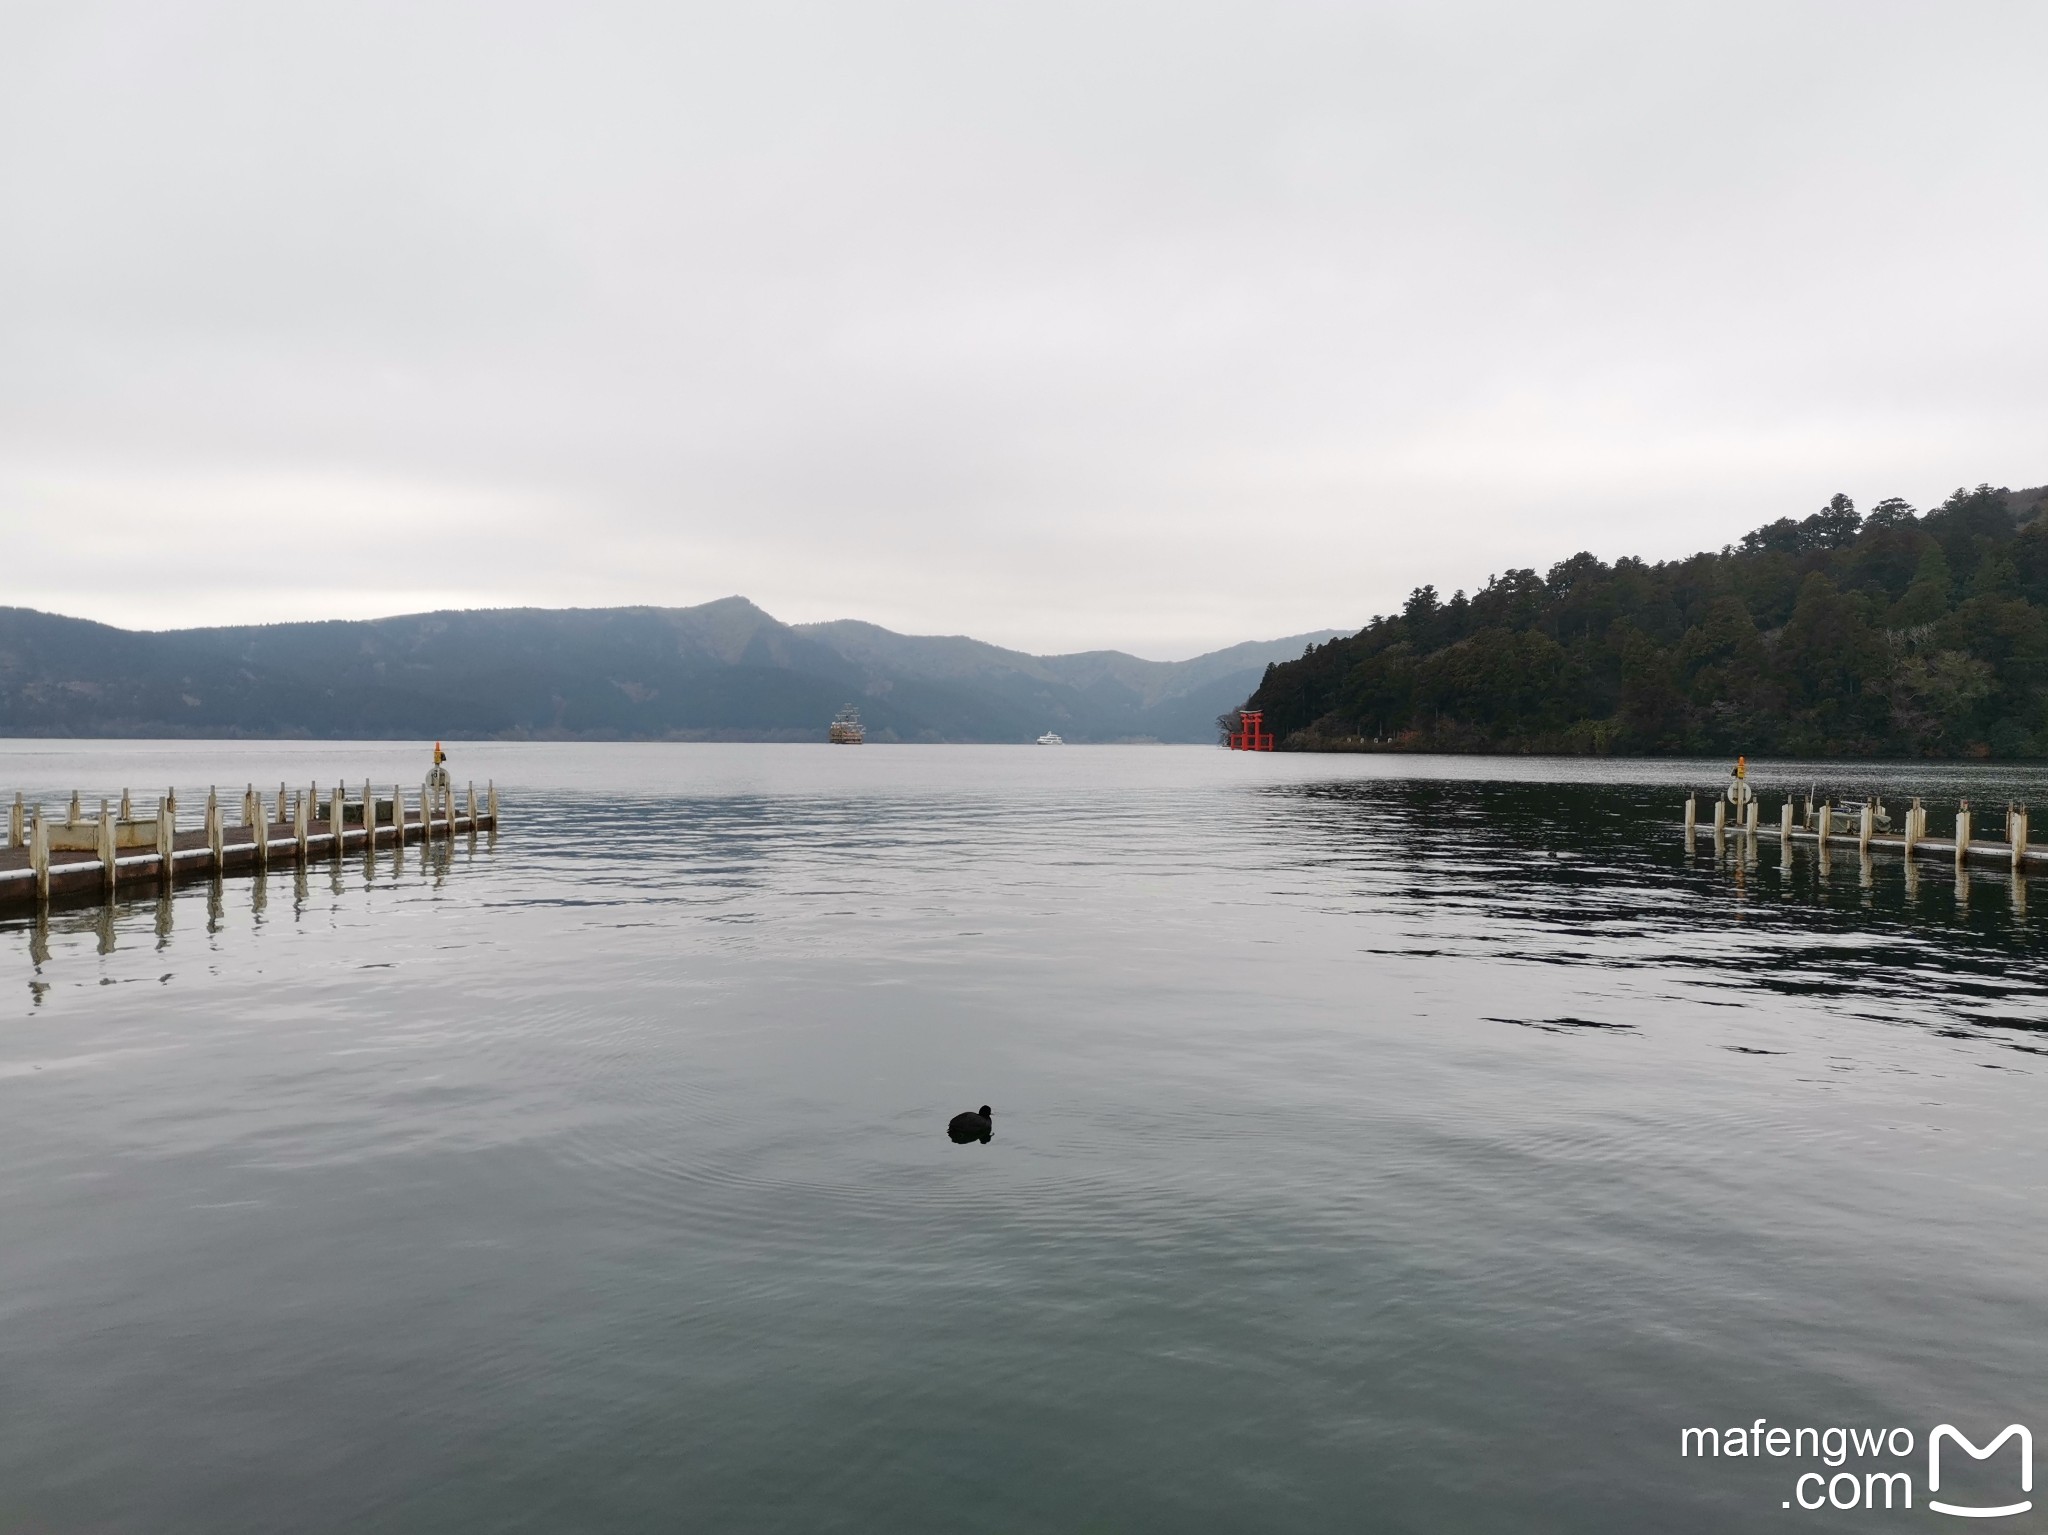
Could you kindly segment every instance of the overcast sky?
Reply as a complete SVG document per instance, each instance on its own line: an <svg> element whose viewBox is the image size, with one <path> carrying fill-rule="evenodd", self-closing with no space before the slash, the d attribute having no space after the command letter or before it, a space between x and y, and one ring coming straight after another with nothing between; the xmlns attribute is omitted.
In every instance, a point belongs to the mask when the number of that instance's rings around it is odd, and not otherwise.
<svg viewBox="0 0 2048 1535"><path fill-rule="evenodd" d="M0 3L0 600L140 626L385 614L439 606L685 604L740 592L789 621L849 616L1048 651L1115 645L1159 658L1366 618L1426 580L1448 589L1575 552L1679 556L1845 492L1933 502L1961 483L2048 480L2048 4L1538 4L862 3L237 5Z"/></svg>

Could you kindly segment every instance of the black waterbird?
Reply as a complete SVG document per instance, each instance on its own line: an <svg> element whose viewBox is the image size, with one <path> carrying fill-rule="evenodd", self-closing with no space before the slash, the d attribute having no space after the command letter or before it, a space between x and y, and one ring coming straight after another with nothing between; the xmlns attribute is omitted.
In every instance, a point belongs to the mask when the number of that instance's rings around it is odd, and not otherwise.
<svg viewBox="0 0 2048 1535"><path fill-rule="evenodd" d="M992 1137L992 1109L985 1104L976 1112L963 1112L954 1116L949 1123L947 1132L951 1140L958 1144L973 1142L988 1143Z"/></svg>

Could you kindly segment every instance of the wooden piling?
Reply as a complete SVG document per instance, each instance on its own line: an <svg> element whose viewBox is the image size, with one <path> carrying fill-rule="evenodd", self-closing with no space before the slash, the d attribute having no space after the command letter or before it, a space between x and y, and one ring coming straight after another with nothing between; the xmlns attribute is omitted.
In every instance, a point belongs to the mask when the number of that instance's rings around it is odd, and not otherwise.
<svg viewBox="0 0 2048 1535"><path fill-rule="evenodd" d="M115 890L118 865L114 815L106 800L102 798L98 826L98 852L102 867L103 889L110 898Z"/></svg>
<svg viewBox="0 0 2048 1535"><path fill-rule="evenodd" d="M26 827L24 798L21 792L17 791L10 810L9 823L8 847L11 852L24 846Z"/></svg>
<svg viewBox="0 0 2048 1535"><path fill-rule="evenodd" d="M1874 828L1874 814L1871 801L1866 800L1860 812L1858 838L1860 855L1867 860L1869 856L1871 840Z"/></svg>
<svg viewBox="0 0 2048 1535"><path fill-rule="evenodd" d="M119 820L124 821L133 820L130 793L125 786L121 792L119 812Z"/></svg>
<svg viewBox="0 0 2048 1535"><path fill-rule="evenodd" d="M216 790L210 788L206 816L206 833L212 871L217 879L224 873L224 856L225 842L223 817Z"/></svg>
<svg viewBox="0 0 2048 1535"><path fill-rule="evenodd" d="M466 812L469 825L469 829L472 834L477 830L478 808L476 793L473 782L470 781L467 788L467 797Z"/></svg>
<svg viewBox="0 0 2048 1535"><path fill-rule="evenodd" d="M1971 837L1971 813L1968 800L1960 801L1956 817L1955 838L1955 856L1959 868L1966 863Z"/></svg>
<svg viewBox="0 0 2048 1535"><path fill-rule="evenodd" d="M296 858L301 868L307 860L310 836L308 801L303 795L294 795L293 831L296 843Z"/></svg>
<svg viewBox="0 0 2048 1535"><path fill-rule="evenodd" d="M2013 810L2011 819L2012 829L2010 839L2012 868L2016 871L2023 870L2028 847L2029 833L2029 812L2025 806L2018 806Z"/></svg>
<svg viewBox="0 0 2048 1535"><path fill-rule="evenodd" d="M1818 850L1825 856L1829 839L1831 834L1832 808L1831 802L1823 801L1818 810L1817 833Z"/></svg>
<svg viewBox="0 0 2048 1535"><path fill-rule="evenodd" d="M30 836L30 860L39 899L47 903L50 895L50 853L48 827L39 805L34 816Z"/></svg>
<svg viewBox="0 0 2048 1535"><path fill-rule="evenodd" d="M1788 850L1792 844L1793 838L1794 808L1793 799L1789 795L1781 806L1780 829L1781 842Z"/></svg>
<svg viewBox="0 0 2048 1535"><path fill-rule="evenodd" d="M498 795L492 779L487 785L487 808L491 831L496 832L498 823L499 807Z"/></svg>
<svg viewBox="0 0 2048 1535"><path fill-rule="evenodd" d="M339 857L343 847L343 830L345 822L345 806L344 791L338 783L332 794L330 802L330 825L333 836L332 852Z"/></svg>
<svg viewBox="0 0 2048 1535"><path fill-rule="evenodd" d="M175 859L175 822L168 796L161 796L158 801L157 818L157 853L161 875L167 891L173 878Z"/></svg>

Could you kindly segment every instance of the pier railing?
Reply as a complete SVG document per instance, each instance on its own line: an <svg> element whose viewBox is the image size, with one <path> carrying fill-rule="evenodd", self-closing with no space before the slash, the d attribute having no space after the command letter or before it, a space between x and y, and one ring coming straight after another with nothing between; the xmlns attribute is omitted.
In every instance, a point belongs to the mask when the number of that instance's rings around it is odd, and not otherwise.
<svg viewBox="0 0 2048 1535"><path fill-rule="evenodd" d="M1944 837L1930 831L1927 808L1918 797L1902 807L1897 831L1891 830L1892 815L1876 797L1840 804L1816 794L1784 796L1773 827L1763 823L1760 800L1752 794L1733 807L1727 795L1712 795L1711 831L1717 851L1725 852L1731 839L1748 843L1752 853L1758 838L1775 838L1787 855L1798 843L1813 846L1824 859L1832 851L1853 848L1865 858L1876 852L1896 852L1907 860L1952 860L1960 869L1972 862L2005 865L2017 873L2048 866L2048 848L2030 844L2030 809L2017 801L2006 804L2000 838L1978 836L1974 811L1967 799L1958 802L1950 835ZM1688 851L1693 851L1701 834L1699 795L1695 790L1684 801L1682 827Z"/></svg>
<svg viewBox="0 0 2048 1535"><path fill-rule="evenodd" d="M0 852L0 907L48 901L57 896L95 894L111 897L121 888L264 870L272 863L299 863L361 850L498 829L499 795L488 783L481 802L473 782L459 796L452 781L430 779L419 787L411 809L405 787L393 784L387 797L365 780L358 794L337 783L324 796L317 782L299 790L280 783L273 799L250 784L232 811L211 788L197 826L182 826L175 789L158 798L152 810L140 816L128 790L88 811L75 791L60 818L17 792L8 808L6 845Z"/></svg>

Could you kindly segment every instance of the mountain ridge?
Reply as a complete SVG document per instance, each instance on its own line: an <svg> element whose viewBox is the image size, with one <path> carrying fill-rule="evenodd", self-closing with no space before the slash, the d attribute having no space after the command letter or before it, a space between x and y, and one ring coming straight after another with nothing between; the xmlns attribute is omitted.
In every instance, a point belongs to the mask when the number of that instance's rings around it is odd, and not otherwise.
<svg viewBox="0 0 2048 1535"><path fill-rule="evenodd" d="M849 701L863 709L872 741L1029 741L1048 728L1074 740L1213 740L1215 716L1244 696L1269 661L1300 653L1338 630L1246 643L1179 662L1153 662L1112 650L1037 657L963 636L905 636L859 620L786 625L740 595L686 607L448 609L381 618L137 631L22 607L0 607L0 736L821 740L832 713Z"/></svg>

